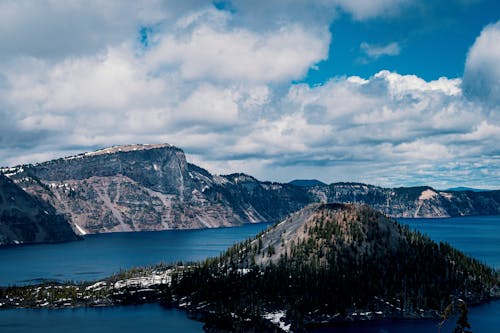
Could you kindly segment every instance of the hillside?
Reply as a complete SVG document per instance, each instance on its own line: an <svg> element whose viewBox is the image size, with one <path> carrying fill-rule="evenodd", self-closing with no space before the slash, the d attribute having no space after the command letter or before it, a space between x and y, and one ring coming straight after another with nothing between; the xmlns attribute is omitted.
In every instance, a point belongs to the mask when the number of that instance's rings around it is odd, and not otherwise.
<svg viewBox="0 0 500 333"><path fill-rule="evenodd" d="M49 205L29 195L6 177L0 174L0 246L5 245L27 243L52 242L58 242L76 240L77 237L64 217L57 215L55 209Z"/></svg>
<svg viewBox="0 0 500 333"><path fill-rule="evenodd" d="M434 318L451 302L459 298L465 299L471 304L483 302L491 298L500 296L500 277L497 272L444 243L435 243L426 236L412 231L365 205L325 204L313 204L294 214L254 239L236 245L218 258L211 259L189 272L184 272L182 278L173 284L173 293L195 308L201 304L218 314L214 319L216 323L235 322L234 318L249 318L262 316L266 314L280 314L282 319L280 325L296 330L319 323L334 323L339 321L384 318Z"/></svg>
<svg viewBox="0 0 500 333"><path fill-rule="evenodd" d="M435 190L429 187L387 188L357 183L335 183L327 185L317 181L297 181L286 184L260 181L246 174L214 175L202 168L188 162L182 149L166 144L118 146L36 164L5 168L1 171L27 192L56 208L57 212L66 216L78 234L130 231L208 228L239 225L245 223L269 221L277 221L313 202L336 202L368 204L390 216L399 217L437 217L500 214L500 191L478 192L464 191L452 192Z"/></svg>

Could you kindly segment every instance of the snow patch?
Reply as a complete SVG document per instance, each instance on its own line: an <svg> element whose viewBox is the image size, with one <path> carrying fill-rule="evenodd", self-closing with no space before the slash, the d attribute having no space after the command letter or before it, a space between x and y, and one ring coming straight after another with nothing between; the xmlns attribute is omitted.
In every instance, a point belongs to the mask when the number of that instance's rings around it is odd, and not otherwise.
<svg viewBox="0 0 500 333"><path fill-rule="evenodd" d="M284 319L286 318L285 311L281 310L282 311L271 312L273 313L267 313L263 315L263 318L270 320L273 323L279 326L283 331L288 332L290 331L291 324L285 324Z"/></svg>
<svg viewBox="0 0 500 333"><path fill-rule="evenodd" d="M81 235L86 235L87 233L84 229L77 224L76 223L74 224L76 228Z"/></svg>
<svg viewBox="0 0 500 333"><path fill-rule="evenodd" d="M0 171L2 173L7 177L10 177L20 173L24 172L24 168L22 167L9 167L5 168L1 168Z"/></svg>
<svg viewBox="0 0 500 333"><path fill-rule="evenodd" d="M454 196L450 193L444 192L440 192L440 195L444 197L449 200L451 200L453 197Z"/></svg>

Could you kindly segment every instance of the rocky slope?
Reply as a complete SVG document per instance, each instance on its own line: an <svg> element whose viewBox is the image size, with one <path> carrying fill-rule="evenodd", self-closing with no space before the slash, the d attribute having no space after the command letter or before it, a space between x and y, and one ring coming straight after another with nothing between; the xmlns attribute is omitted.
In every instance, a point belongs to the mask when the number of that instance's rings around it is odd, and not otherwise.
<svg viewBox="0 0 500 333"><path fill-rule="evenodd" d="M278 224L253 239L237 244L217 258L209 259L195 268L184 272L182 278L172 286L174 294L193 309L201 308L217 317L226 326L257 317L272 318L279 317L276 323L282 328L300 332L306 325L325 324L346 321L388 318L438 318L438 314L449 304L462 298L472 305L500 297L500 277L499 273L444 243L437 244L424 235L412 231L366 205L344 204L312 204L293 214Z"/></svg>
<svg viewBox="0 0 500 333"><path fill-rule="evenodd" d="M292 185L261 182L252 177L242 174L235 174L224 176L215 176L205 170L187 162L182 150L166 144L160 145L136 145L116 147L33 165L28 165L12 168L4 168L3 172L28 192L53 205L60 213L64 214L71 220L75 230L80 234L123 231L205 228L239 225L243 223L276 220L293 211L300 209L310 201L308 194Z"/></svg>
<svg viewBox="0 0 500 333"><path fill-rule="evenodd" d="M337 183L326 185L319 182L297 182L290 184L263 182L245 174L213 175L198 166L188 163L182 150L167 144L118 146L32 165L25 165L1 170L27 192L34 195L53 206L70 220L75 231L80 234L125 231L204 228L232 226L250 222L276 221L312 202L338 202L367 203L391 216L404 217L440 217L470 215L500 214L500 191L481 192L477 193L469 191L457 192L438 191L428 187L399 188L391 189L356 183Z"/></svg>
<svg viewBox="0 0 500 333"><path fill-rule="evenodd" d="M56 210L51 206L28 194L6 177L0 174L0 246L5 245L27 243L52 242L58 242L76 240L77 237L64 217L56 214Z"/></svg>
<svg viewBox="0 0 500 333"><path fill-rule="evenodd" d="M327 186L316 186L308 188L309 193L320 201L327 202L362 203L367 204L393 217L446 217L476 215L493 215L500 214L500 190L483 192L463 191L439 191L427 186L415 187L384 188L371 185L356 183L334 183Z"/></svg>

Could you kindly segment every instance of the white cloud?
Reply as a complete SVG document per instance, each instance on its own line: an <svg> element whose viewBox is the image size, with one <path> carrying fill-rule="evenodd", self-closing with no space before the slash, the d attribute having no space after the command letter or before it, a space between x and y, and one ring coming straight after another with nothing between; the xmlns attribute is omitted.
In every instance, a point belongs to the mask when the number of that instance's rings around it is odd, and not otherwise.
<svg viewBox="0 0 500 333"><path fill-rule="evenodd" d="M344 10L352 15L355 19L359 20L363 20L381 16L392 16L398 14L401 9L407 6L413 2L413 0L332 0L332 2L338 5Z"/></svg>
<svg viewBox="0 0 500 333"><path fill-rule="evenodd" d="M224 127L237 125L238 121L239 107L237 103L239 99L238 92L230 89L219 89L210 85L202 85L185 100L179 104L176 111L176 121L181 123L186 122L199 126L207 126L214 130Z"/></svg>
<svg viewBox="0 0 500 333"><path fill-rule="evenodd" d="M271 31L257 33L247 29L230 27L228 23L229 15L224 15L213 8L203 13L193 14L178 21L176 30L172 32L166 32L157 37L157 44L147 58L147 62L158 68L166 66L177 67L183 79L190 80L208 79L224 81L249 82L261 83L282 81L301 78L313 64L327 57L330 39L328 31L321 34L306 31L302 25L287 25Z"/></svg>
<svg viewBox="0 0 500 333"><path fill-rule="evenodd" d="M382 56L394 56L399 55L400 51L400 47L397 42L393 42L383 45L370 44L366 42L362 42L360 45L361 50L371 59L376 59Z"/></svg>
<svg viewBox="0 0 500 333"><path fill-rule="evenodd" d="M393 14L407 4L403 1L344 2L324 0L309 8L308 2L275 1L260 8L237 2L235 11L218 11L206 5L164 5L148 2L137 6L132 14L118 2L113 2L100 13L95 13L95 3L91 2L82 21L72 15L72 3L38 10L41 16L33 21L51 24L47 11L58 11L76 22L74 45L50 40L46 49L20 48L7 40L0 28L0 40L9 45L0 51L0 161L4 164L33 162L116 144L167 142L185 149L192 161L220 173L244 171L265 179L286 181L297 177L318 178L324 181L346 180L391 185L425 183L437 185L459 179L482 187L480 182L499 174L497 142L499 138L500 116L494 107L464 97L462 91L472 81L467 75L482 73L492 66L496 54L490 40L496 36L497 25L486 28L469 52L465 80L444 78L428 82L418 76L382 71L370 77L336 77L317 87L294 82L328 55L330 40L328 25L339 6L361 19ZM137 29L143 24L151 27L149 45L138 45ZM396 52L395 47L367 45L373 57ZM26 36L21 23L14 23L19 31L12 36L29 44L31 39ZM97 22L97 29L86 30L78 25L92 21ZM10 17L18 17L22 2L15 2ZM103 22L117 19L119 14L130 18L130 22ZM36 16L37 5L31 4L26 17ZM269 8L282 9L274 15L257 15L260 11L276 13ZM93 40L90 36L101 29L107 31ZM35 37L48 38L43 31ZM309 25L311 16L320 18ZM63 29L56 23L51 29ZM494 77L488 83L495 88ZM54 49L55 57L48 51Z"/></svg>
<svg viewBox="0 0 500 333"><path fill-rule="evenodd" d="M463 84L465 94L471 98L494 104L498 106L500 102L500 68L499 64L500 54L500 21L487 26L483 30L470 49L466 60Z"/></svg>
<svg viewBox="0 0 500 333"><path fill-rule="evenodd" d="M13 63L13 67L3 72L11 85L10 102L14 105L25 105L34 109L42 109L60 112L70 112L76 109L91 108L119 108L130 107L136 100L145 98L144 94L147 90L148 97L163 92L165 85L163 81L155 78L148 78L144 73L144 66L131 55L130 48L124 47L110 48L103 52L94 56L70 58L52 65L44 61L33 61L29 59L21 59ZM26 66L30 67L30 71L26 71Z"/></svg>

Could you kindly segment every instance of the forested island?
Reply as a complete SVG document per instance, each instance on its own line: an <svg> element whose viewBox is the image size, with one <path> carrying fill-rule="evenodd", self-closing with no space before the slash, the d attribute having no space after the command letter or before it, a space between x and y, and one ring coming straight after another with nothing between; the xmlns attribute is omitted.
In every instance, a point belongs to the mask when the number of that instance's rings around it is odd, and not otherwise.
<svg viewBox="0 0 500 333"><path fill-rule="evenodd" d="M313 204L295 213L253 238L234 245L218 257L198 263L181 263L143 268L122 272L105 280L79 284L48 284L0 289L0 303L2 308L21 307L42 307L51 308L85 306L104 306L158 302L170 307L185 308L193 317L205 322L207 331L302 331L317 325L333 325L339 322L393 318L422 318L437 319L452 304L459 305L462 299L470 305L484 302L500 297L500 273L444 243L436 243L424 235L398 223L366 205L342 204Z"/></svg>

